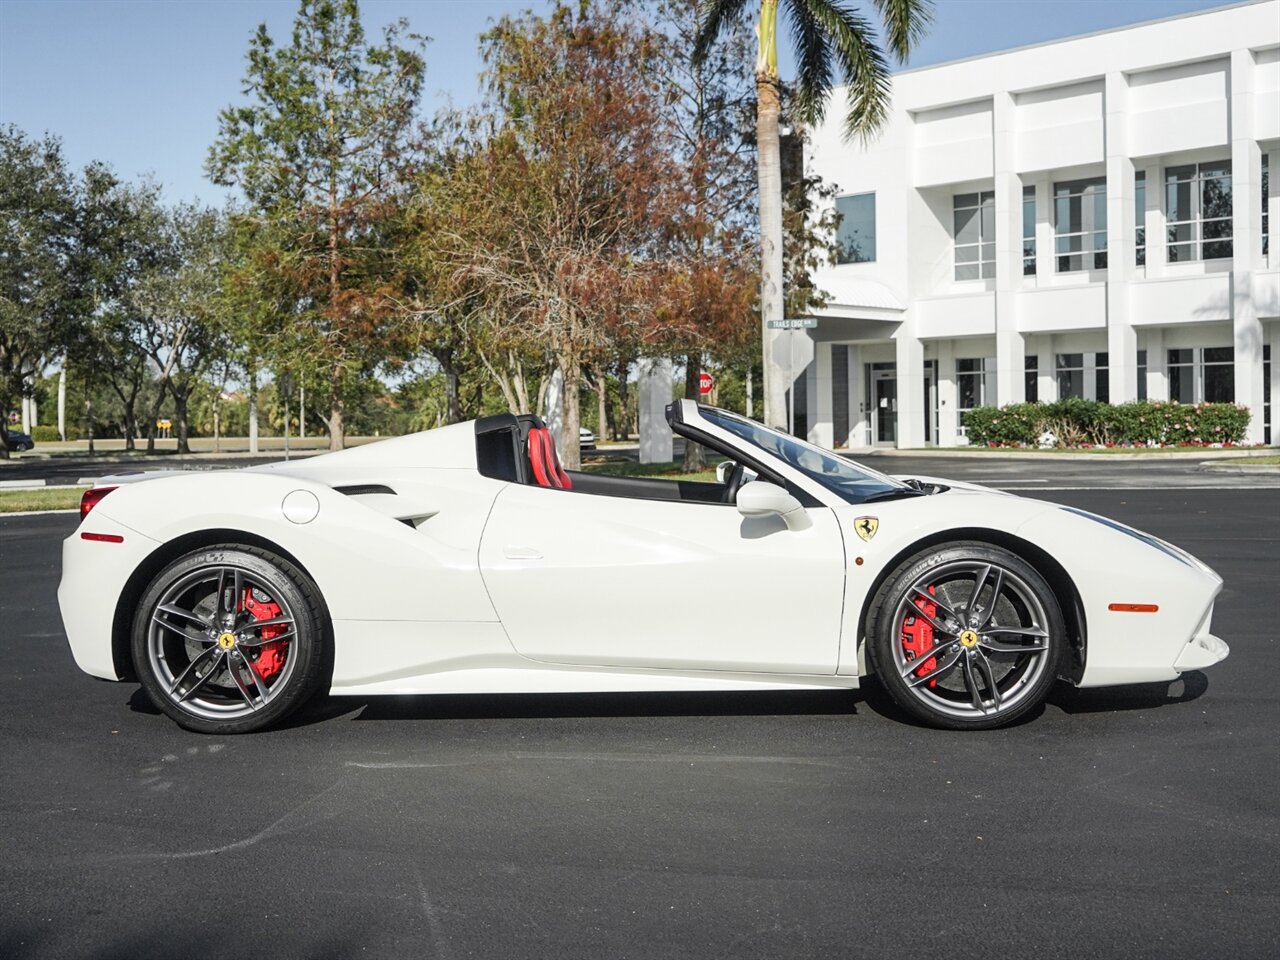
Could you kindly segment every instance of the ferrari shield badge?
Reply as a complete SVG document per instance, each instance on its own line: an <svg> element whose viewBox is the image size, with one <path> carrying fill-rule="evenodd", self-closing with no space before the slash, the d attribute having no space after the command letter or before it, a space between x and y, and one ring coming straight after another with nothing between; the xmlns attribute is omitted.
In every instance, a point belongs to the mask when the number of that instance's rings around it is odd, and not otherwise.
<svg viewBox="0 0 1280 960"><path fill-rule="evenodd" d="M865 541L870 541L876 534L878 530L879 522L878 518L870 516L863 516L855 519L854 523L854 527L859 537Z"/></svg>

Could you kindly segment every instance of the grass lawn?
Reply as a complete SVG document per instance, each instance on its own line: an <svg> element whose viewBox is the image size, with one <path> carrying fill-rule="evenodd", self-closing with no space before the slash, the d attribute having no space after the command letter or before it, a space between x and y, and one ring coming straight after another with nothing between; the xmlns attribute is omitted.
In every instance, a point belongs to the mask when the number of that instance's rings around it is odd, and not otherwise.
<svg viewBox="0 0 1280 960"><path fill-rule="evenodd" d="M69 510L78 509L82 494L87 487L68 487L66 488L44 488L0 490L0 514L41 510Z"/></svg>
<svg viewBox="0 0 1280 960"><path fill-rule="evenodd" d="M643 464L629 461L611 461L584 464L583 471L615 476L643 477L710 482L716 482L714 465L709 469L694 473L683 473L681 462Z"/></svg>

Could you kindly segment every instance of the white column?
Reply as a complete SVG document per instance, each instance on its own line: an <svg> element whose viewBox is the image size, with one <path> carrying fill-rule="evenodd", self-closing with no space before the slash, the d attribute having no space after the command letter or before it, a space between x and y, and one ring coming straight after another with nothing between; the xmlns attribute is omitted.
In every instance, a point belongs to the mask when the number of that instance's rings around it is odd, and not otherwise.
<svg viewBox="0 0 1280 960"><path fill-rule="evenodd" d="M1135 245L1135 166L1128 156L1127 139L1128 116L1126 111L1127 81L1123 73L1107 74L1105 81L1105 132L1108 264L1106 290L1109 396L1111 404L1135 400L1137 395L1137 339L1130 317L1130 286L1134 271Z"/></svg>
<svg viewBox="0 0 1280 960"><path fill-rule="evenodd" d="M957 386L956 382L954 341L950 339L937 340L938 352L938 446L943 447L954 447L957 443L959 427L957 409Z"/></svg>
<svg viewBox="0 0 1280 960"><path fill-rule="evenodd" d="M832 344L828 342L817 342L815 346L815 359L811 367L812 376L809 385L809 406L811 410L809 436L810 441L824 447L831 448L835 446L833 428Z"/></svg>
<svg viewBox="0 0 1280 960"><path fill-rule="evenodd" d="M1049 283L1055 269L1054 252L1055 239L1052 215L1053 211L1052 180L1047 174L1038 174L1035 179L1037 194L1036 239L1036 284L1043 287Z"/></svg>
<svg viewBox="0 0 1280 960"><path fill-rule="evenodd" d="M23 433L30 433L32 424L32 416L31 412L32 402L28 396L21 397L21 425Z"/></svg>
<svg viewBox="0 0 1280 960"><path fill-rule="evenodd" d="M1164 329L1159 327L1147 328L1145 340L1147 353L1147 398L1152 401L1167 401L1169 397L1169 388L1167 370L1167 354L1164 338Z"/></svg>
<svg viewBox="0 0 1280 960"><path fill-rule="evenodd" d="M923 357L923 344L915 335L909 320L904 320L894 337L896 356L897 398L897 448L915 448L924 446Z"/></svg>
<svg viewBox="0 0 1280 960"><path fill-rule="evenodd" d="M1015 171L1015 122L1014 97L1010 92L995 94L993 108L993 159L996 226L995 330L996 334L996 399L1000 406L1025 400L1024 355L1024 340L1018 329L1018 295L1022 274L1022 181Z"/></svg>
<svg viewBox="0 0 1280 960"><path fill-rule="evenodd" d="M1044 335L1039 340L1037 356L1038 362L1037 391L1040 402L1052 402L1058 399L1053 335Z"/></svg>
<svg viewBox="0 0 1280 960"><path fill-rule="evenodd" d="M1246 438L1259 443L1263 437L1263 328L1253 296L1253 277L1261 255L1258 215L1260 208L1261 151L1254 135L1254 56L1247 48L1232 51L1231 72L1231 111L1233 218L1233 305L1235 402L1250 407L1252 414Z"/></svg>
<svg viewBox="0 0 1280 960"><path fill-rule="evenodd" d="M639 457L640 463L665 463L673 460L672 432L665 418L665 407L672 402L672 364L670 358L642 358L638 362Z"/></svg>
<svg viewBox="0 0 1280 960"><path fill-rule="evenodd" d="M1146 261L1145 278L1157 278L1164 275L1167 262L1166 218L1164 206L1165 187L1162 168L1156 162L1148 161L1145 167L1146 173L1145 215L1146 231Z"/></svg>

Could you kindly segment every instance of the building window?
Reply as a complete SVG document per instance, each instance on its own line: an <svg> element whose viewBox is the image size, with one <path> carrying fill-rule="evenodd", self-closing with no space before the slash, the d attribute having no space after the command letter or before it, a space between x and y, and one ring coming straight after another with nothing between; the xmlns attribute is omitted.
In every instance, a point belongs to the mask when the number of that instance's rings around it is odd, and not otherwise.
<svg viewBox="0 0 1280 960"><path fill-rule="evenodd" d="M994 191L956 195L953 202L954 248L955 280L960 281L993 278L995 274L995 236Z"/></svg>
<svg viewBox="0 0 1280 960"><path fill-rule="evenodd" d="M1261 160L1261 193L1262 215L1261 219L1262 253L1264 258L1269 252L1269 154L1263 154Z"/></svg>
<svg viewBox="0 0 1280 960"><path fill-rule="evenodd" d="M1232 257L1232 189L1230 160L1165 168L1168 262L1176 262L1228 258Z"/></svg>
<svg viewBox="0 0 1280 960"><path fill-rule="evenodd" d="M957 407L962 425L964 413L971 409L982 406L993 405L996 401L995 378L995 360L991 358L956 359Z"/></svg>
<svg viewBox="0 0 1280 960"><path fill-rule="evenodd" d="M1054 187L1056 261L1058 273L1094 269L1106 269L1107 263L1106 178L1059 182Z"/></svg>
<svg viewBox="0 0 1280 960"><path fill-rule="evenodd" d="M1037 402L1038 398L1038 355L1026 355L1025 360L1025 402Z"/></svg>
<svg viewBox="0 0 1280 960"><path fill-rule="evenodd" d="M1036 270L1036 186L1024 186L1023 191L1023 276L1035 276Z"/></svg>
<svg viewBox="0 0 1280 960"><path fill-rule="evenodd" d="M1084 397L1084 355L1080 353L1056 354L1056 373L1059 399L1080 398Z"/></svg>
<svg viewBox="0 0 1280 960"><path fill-rule="evenodd" d="M1094 355L1093 377L1094 387L1093 399L1103 402L1109 402L1109 371L1108 366L1109 354L1105 352L1099 352Z"/></svg>
<svg viewBox="0 0 1280 960"><path fill-rule="evenodd" d="M1147 399L1147 350L1137 350L1137 369L1136 398L1141 401Z"/></svg>
<svg viewBox="0 0 1280 960"><path fill-rule="evenodd" d="M1077 398L1109 402L1109 354L1105 352L1089 353L1056 353L1055 368L1059 399Z"/></svg>
<svg viewBox="0 0 1280 960"><path fill-rule="evenodd" d="M876 256L875 193L837 197L836 208L838 217L836 263L875 262Z"/></svg>
<svg viewBox="0 0 1280 960"><path fill-rule="evenodd" d="M1270 445L1272 441L1272 437L1271 370L1271 344L1264 344L1263 349L1263 405L1264 443Z"/></svg>
<svg viewBox="0 0 1280 960"><path fill-rule="evenodd" d="M1145 266L1146 259L1145 240L1146 181L1145 171L1138 171L1135 176L1135 265L1140 266Z"/></svg>
<svg viewBox="0 0 1280 960"><path fill-rule="evenodd" d="M1218 402L1234 403L1234 347L1170 349L1168 353L1169 396L1171 400L1183 403Z"/></svg>

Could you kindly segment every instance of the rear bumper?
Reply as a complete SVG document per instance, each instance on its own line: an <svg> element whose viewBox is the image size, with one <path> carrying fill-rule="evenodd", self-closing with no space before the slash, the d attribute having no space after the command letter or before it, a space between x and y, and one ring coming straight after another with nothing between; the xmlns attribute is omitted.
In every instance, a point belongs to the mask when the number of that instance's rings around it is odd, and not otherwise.
<svg viewBox="0 0 1280 960"><path fill-rule="evenodd" d="M113 631L120 597L133 572L159 543L109 518L100 507L63 543L63 570L58 592L58 600L67 637L76 663L84 672L97 677L114 680L119 679L113 656ZM81 534L85 530L100 534L111 534L123 537L122 542L105 542L82 539Z"/></svg>

